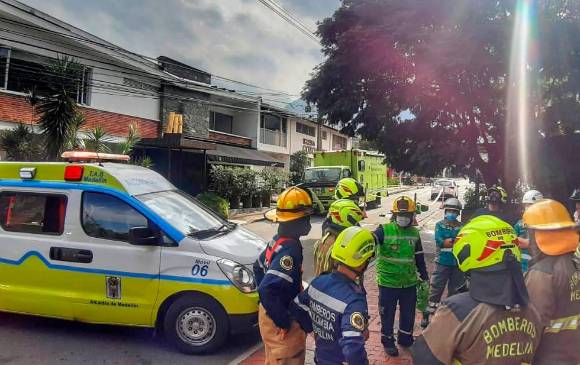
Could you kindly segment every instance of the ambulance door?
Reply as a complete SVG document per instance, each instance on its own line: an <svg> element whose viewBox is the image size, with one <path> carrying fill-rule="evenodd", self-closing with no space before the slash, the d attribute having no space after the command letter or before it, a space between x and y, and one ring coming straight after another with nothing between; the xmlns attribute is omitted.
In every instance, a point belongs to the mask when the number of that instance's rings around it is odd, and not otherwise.
<svg viewBox="0 0 580 365"><path fill-rule="evenodd" d="M3 188L0 193L0 309L10 311L70 319L72 315L67 288L62 286L63 282L70 279L70 272L60 269L57 262L50 259L50 247L66 244L65 222L68 206L68 192L60 190L33 190L18 188Z"/></svg>
<svg viewBox="0 0 580 365"><path fill-rule="evenodd" d="M73 243L63 248L81 253L81 258L86 262L77 264L87 270L78 276L78 280L70 284L74 289L73 307L75 318L83 321L103 323L112 323L151 326L151 316L158 291L161 248L158 244L138 245L129 243L129 232L135 228L150 228L151 232L158 231L156 226L130 203L130 197L112 193L89 191L78 191L74 202L79 208L77 230Z"/></svg>

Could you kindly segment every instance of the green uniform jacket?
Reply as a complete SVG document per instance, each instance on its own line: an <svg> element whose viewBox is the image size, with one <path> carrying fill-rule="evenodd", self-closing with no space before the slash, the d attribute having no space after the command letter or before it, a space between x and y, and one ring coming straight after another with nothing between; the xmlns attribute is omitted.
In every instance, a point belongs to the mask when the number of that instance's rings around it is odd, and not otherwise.
<svg viewBox="0 0 580 365"><path fill-rule="evenodd" d="M377 256L377 282L379 286L394 288L406 288L414 286L418 284L417 272L419 272L422 280L428 280L428 278L419 231L414 227L401 228L394 222L380 226L375 232L378 241Z"/></svg>

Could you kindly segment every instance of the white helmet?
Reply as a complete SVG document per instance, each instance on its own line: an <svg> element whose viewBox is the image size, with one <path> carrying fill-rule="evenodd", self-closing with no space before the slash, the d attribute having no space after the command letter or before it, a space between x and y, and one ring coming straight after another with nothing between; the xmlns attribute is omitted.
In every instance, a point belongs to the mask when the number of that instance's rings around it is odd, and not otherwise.
<svg viewBox="0 0 580 365"><path fill-rule="evenodd" d="M537 202L543 199L544 197L542 193L536 190L531 190L526 192L523 196L522 201L523 204L532 204Z"/></svg>

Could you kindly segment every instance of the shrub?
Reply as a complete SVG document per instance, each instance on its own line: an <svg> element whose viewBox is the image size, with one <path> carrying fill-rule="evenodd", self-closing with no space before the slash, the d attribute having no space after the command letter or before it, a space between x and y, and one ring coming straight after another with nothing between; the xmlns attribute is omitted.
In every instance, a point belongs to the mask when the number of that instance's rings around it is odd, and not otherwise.
<svg viewBox="0 0 580 365"><path fill-rule="evenodd" d="M227 219L229 216L229 204L227 200L220 196L214 193L208 192L199 194L196 198L202 203L222 217L222 218Z"/></svg>
<svg viewBox="0 0 580 365"><path fill-rule="evenodd" d="M480 185L480 191L478 196L474 187L470 187L466 189L464 196L465 204L464 209L477 209L485 206L485 199L481 198L486 196L486 190L484 185Z"/></svg>
<svg viewBox="0 0 580 365"><path fill-rule="evenodd" d="M287 172L281 169L277 168L265 167L259 174L259 179L261 182L261 191L268 194L277 193L283 190L285 186L289 179Z"/></svg>
<svg viewBox="0 0 580 365"><path fill-rule="evenodd" d="M290 168L289 166L290 174L290 178L292 185L296 185L301 183L303 178L305 169L309 166L308 156L305 151L298 151L290 156Z"/></svg>

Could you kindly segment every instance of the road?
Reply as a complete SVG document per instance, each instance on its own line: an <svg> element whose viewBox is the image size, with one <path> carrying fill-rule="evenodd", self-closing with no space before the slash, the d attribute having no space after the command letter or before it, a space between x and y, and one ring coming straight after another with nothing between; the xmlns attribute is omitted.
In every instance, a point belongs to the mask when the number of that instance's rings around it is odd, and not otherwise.
<svg viewBox="0 0 580 365"><path fill-rule="evenodd" d="M152 330L110 326L98 326L58 320L7 314L0 314L0 348L4 349L0 355L0 364L30 365L39 364L104 364L142 365L157 364L202 364L207 365L228 364L260 341L257 331L246 335L233 337L228 340L227 347L215 354L204 356L188 356L180 354L163 342ZM428 212L418 216L425 252L434 253L433 232L434 224L442 217L442 212L439 208L440 203L432 203ZM312 279L313 265L312 250L314 242L321 236L321 216L312 219L312 232L302 240L305 254L304 271L304 279L308 281ZM371 229L389 219L383 216L390 208L394 199L402 194L394 194L384 199L381 207L368 211L368 217L362 225ZM264 221L258 221L245 226L266 239L270 239L274 233L276 226ZM429 204L429 187L405 192L412 197L416 192L418 201Z"/></svg>

